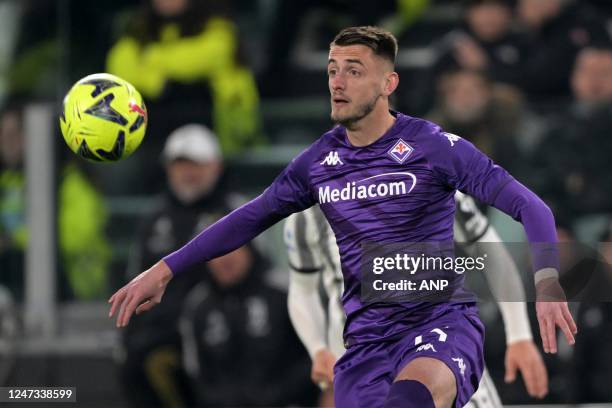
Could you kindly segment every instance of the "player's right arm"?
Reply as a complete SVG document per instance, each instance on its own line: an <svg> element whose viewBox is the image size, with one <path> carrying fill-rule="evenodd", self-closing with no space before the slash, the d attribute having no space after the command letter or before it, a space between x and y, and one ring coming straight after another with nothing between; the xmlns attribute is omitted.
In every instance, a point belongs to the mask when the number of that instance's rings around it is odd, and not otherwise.
<svg viewBox="0 0 612 408"><path fill-rule="evenodd" d="M308 352L312 360L311 379L323 389L332 384L333 380L333 368L336 358L327 347L326 338L326 318L319 291L319 283L323 267L318 246L320 232L308 219L310 209L294 214L287 218L284 229L284 239L288 254L289 264L291 269L288 296L288 308L290 319L295 330Z"/></svg>
<svg viewBox="0 0 612 408"><path fill-rule="evenodd" d="M161 301L166 286L173 276L186 270L197 263L208 261L237 249L280 220L292 213L306 209L315 203L314 195L311 193L308 170L314 150L312 146L294 159L262 194L229 214L206 229L180 249L168 255L113 294L109 300L111 304L110 317L117 313L117 327L127 326L133 313L140 313L148 310Z"/></svg>

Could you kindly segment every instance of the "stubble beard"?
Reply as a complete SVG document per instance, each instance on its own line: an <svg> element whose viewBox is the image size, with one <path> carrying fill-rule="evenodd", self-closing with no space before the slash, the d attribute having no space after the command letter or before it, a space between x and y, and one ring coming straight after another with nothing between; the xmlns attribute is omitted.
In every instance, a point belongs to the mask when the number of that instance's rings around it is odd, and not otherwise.
<svg viewBox="0 0 612 408"><path fill-rule="evenodd" d="M375 108L376 104L378 100L381 96L381 94L378 94L369 101L364 103L357 107L357 112L350 116L342 117L335 115L332 110L331 118L334 122L350 130L354 130L358 122L370 114Z"/></svg>

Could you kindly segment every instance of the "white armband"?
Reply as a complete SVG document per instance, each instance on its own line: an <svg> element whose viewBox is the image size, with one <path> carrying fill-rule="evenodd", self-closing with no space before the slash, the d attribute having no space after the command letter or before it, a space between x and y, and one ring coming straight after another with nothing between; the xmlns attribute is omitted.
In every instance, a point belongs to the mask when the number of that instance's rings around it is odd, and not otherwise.
<svg viewBox="0 0 612 408"><path fill-rule="evenodd" d="M556 268L549 267L548 268L544 268L537 271L534 276L535 283L536 285L541 281L545 279L552 278L558 279L559 277L559 273Z"/></svg>

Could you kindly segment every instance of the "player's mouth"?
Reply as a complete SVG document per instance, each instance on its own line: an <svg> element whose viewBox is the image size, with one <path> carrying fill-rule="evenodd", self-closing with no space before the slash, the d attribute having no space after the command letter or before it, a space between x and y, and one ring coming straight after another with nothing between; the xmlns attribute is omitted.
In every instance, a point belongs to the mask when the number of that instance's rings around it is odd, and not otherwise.
<svg viewBox="0 0 612 408"><path fill-rule="evenodd" d="M346 106L349 102L349 100L345 98L341 97L332 97L332 104L337 107L344 106Z"/></svg>

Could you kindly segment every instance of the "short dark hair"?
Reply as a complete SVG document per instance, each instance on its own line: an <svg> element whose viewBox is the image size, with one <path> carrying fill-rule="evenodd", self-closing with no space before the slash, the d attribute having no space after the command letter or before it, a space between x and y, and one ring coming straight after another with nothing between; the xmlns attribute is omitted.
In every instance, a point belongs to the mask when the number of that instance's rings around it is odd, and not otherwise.
<svg viewBox="0 0 612 408"><path fill-rule="evenodd" d="M349 27L342 30L335 37L330 46L340 46L363 45L371 49L376 55L385 58L394 65L398 50L398 42L394 35L390 32L381 28L373 26L358 26L354 27Z"/></svg>

